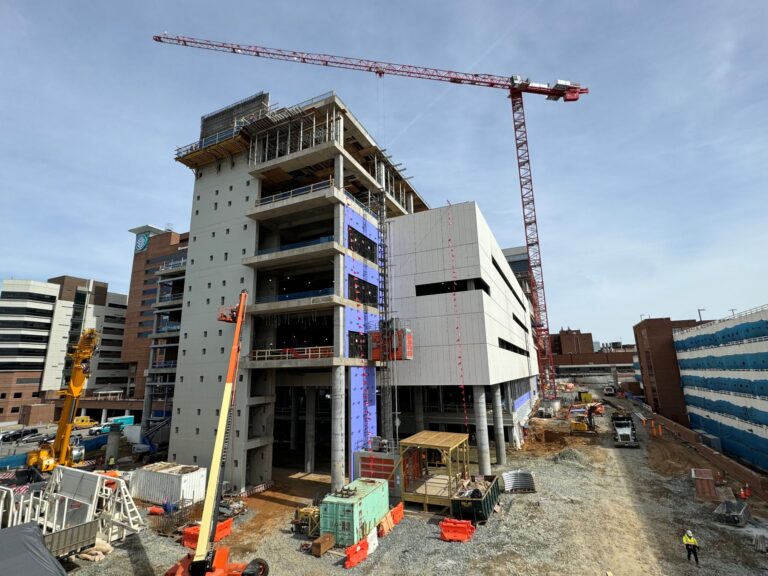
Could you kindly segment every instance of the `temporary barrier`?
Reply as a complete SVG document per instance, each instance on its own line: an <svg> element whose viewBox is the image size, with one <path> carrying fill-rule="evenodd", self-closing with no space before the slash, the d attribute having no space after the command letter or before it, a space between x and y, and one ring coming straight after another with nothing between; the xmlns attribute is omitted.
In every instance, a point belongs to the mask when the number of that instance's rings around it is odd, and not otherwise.
<svg viewBox="0 0 768 576"><path fill-rule="evenodd" d="M391 510L392 519L394 524L395 525L399 524L402 520L404 516L404 504L405 503L401 502Z"/></svg>
<svg viewBox="0 0 768 576"><path fill-rule="evenodd" d="M352 568L367 558L368 550L368 541L366 537L359 542L345 549L346 559L344 565L346 569Z"/></svg>
<svg viewBox="0 0 768 576"><path fill-rule="evenodd" d="M196 525L185 528L182 535L182 545L195 550L199 536L200 527ZM216 529L214 536L214 542L217 542L230 535L232 530L233 518L228 519L218 523Z"/></svg>
<svg viewBox="0 0 768 576"><path fill-rule="evenodd" d="M446 519L439 523L441 534L440 536L441 540L448 541L464 542L469 541L476 530L471 521Z"/></svg>

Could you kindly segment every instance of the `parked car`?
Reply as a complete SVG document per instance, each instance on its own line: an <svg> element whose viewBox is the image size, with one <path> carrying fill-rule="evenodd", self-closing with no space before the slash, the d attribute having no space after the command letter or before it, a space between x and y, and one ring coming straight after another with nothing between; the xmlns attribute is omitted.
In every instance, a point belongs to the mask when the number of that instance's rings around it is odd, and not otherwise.
<svg viewBox="0 0 768 576"><path fill-rule="evenodd" d="M5 433L2 438L2 442L8 443L9 442L15 442L19 441L25 437L39 432L37 428L27 428L25 429L21 429L10 431Z"/></svg>
<svg viewBox="0 0 768 576"><path fill-rule="evenodd" d="M21 437L20 442L25 443L38 443L42 441L46 435L41 433L32 433Z"/></svg>
<svg viewBox="0 0 768 576"><path fill-rule="evenodd" d="M88 435L91 436L97 436L101 434L103 425L99 424L97 425L92 427L87 430Z"/></svg>

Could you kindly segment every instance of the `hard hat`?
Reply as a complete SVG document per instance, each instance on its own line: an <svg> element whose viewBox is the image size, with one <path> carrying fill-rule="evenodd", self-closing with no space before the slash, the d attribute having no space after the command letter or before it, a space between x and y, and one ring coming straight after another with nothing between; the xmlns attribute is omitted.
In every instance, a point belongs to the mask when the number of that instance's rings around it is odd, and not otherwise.
<svg viewBox="0 0 768 576"><path fill-rule="evenodd" d="M693 537L693 534L691 530L687 530L686 533L687 536L689 537Z"/></svg>

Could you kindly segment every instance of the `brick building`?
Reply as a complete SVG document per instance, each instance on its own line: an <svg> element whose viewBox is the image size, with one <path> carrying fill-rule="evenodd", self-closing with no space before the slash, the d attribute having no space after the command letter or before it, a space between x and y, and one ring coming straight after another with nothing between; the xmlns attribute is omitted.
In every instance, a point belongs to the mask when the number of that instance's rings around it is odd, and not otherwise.
<svg viewBox="0 0 768 576"><path fill-rule="evenodd" d="M685 403L673 338L673 329L696 326L699 322L695 320L683 320L673 321L669 318L648 318L633 327L646 403L652 407L654 411L678 423L689 426Z"/></svg>

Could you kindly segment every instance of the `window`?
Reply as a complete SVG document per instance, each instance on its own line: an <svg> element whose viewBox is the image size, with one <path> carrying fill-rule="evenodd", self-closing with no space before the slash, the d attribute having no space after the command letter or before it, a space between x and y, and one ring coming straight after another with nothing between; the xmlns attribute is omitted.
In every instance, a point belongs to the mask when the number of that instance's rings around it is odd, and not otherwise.
<svg viewBox="0 0 768 576"><path fill-rule="evenodd" d="M515 298L521 306L525 309L523 302L514 289L511 283L500 267L496 260L492 256L492 264L503 280L512 293Z"/></svg>
<svg viewBox="0 0 768 576"><path fill-rule="evenodd" d="M177 408L177 415L180 415L180 408ZM176 432L178 432L178 428L177 427Z"/></svg>
<svg viewBox="0 0 768 576"><path fill-rule="evenodd" d="M206 337L207 337L207 330L204 330L203 332L203 336Z"/></svg>
<svg viewBox="0 0 768 576"><path fill-rule="evenodd" d="M218 375L217 379L219 383L222 382L222 376L220 375Z"/></svg>
<svg viewBox="0 0 768 576"><path fill-rule="evenodd" d="M18 413L20 409L20 407L16 406L13 407L12 406L10 412L13 413Z"/></svg>
<svg viewBox="0 0 768 576"><path fill-rule="evenodd" d="M210 303L210 298L206 298L206 305L209 305Z"/></svg>
<svg viewBox="0 0 768 576"><path fill-rule="evenodd" d="M34 398L40 397L39 396L40 392L39 391L35 391L30 395Z"/></svg>
<svg viewBox="0 0 768 576"><path fill-rule="evenodd" d="M250 185L250 181L248 179L246 182L246 186L249 186Z"/></svg>
<svg viewBox="0 0 768 576"><path fill-rule="evenodd" d="M367 335L368 334L350 331L348 334L348 347L349 351L348 358L362 358L364 359L368 357L368 342Z"/></svg>
<svg viewBox="0 0 768 576"><path fill-rule="evenodd" d="M195 211L195 215L199 215L199 211L197 208Z"/></svg>
<svg viewBox="0 0 768 576"><path fill-rule="evenodd" d="M177 425L175 428L175 433L179 434L177 433L179 433L179 428Z"/></svg>
<svg viewBox="0 0 768 576"><path fill-rule="evenodd" d="M209 255L209 261L213 261L214 257L213 255Z"/></svg>
<svg viewBox="0 0 768 576"><path fill-rule="evenodd" d="M197 201L201 200L200 199L200 195L197 195L196 198Z"/></svg>
<svg viewBox="0 0 768 576"><path fill-rule="evenodd" d="M227 202L227 205L231 207L232 203L231 200Z"/></svg>
<svg viewBox="0 0 768 576"><path fill-rule="evenodd" d="M225 229L225 234L229 235L228 234L230 233L230 229L228 228Z"/></svg>
<svg viewBox="0 0 768 576"><path fill-rule="evenodd" d="M224 354L225 350L225 348L223 347L220 348L220 353L223 354Z"/></svg>
<svg viewBox="0 0 768 576"><path fill-rule="evenodd" d="M377 261L377 244L349 225L348 230L348 243L349 249L370 261L375 262Z"/></svg>
<svg viewBox="0 0 768 576"><path fill-rule="evenodd" d="M13 394L13 398L15 399L23 397L22 396L22 392L16 392Z"/></svg>
<svg viewBox="0 0 768 576"><path fill-rule="evenodd" d="M215 196L218 196L219 195L219 191L217 188L215 191Z"/></svg>
<svg viewBox="0 0 768 576"><path fill-rule="evenodd" d="M210 289L211 287L211 282L208 282L207 284L207 288Z"/></svg>
<svg viewBox="0 0 768 576"><path fill-rule="evenodd" d="M221 329L218 330L218 335L221 336L222 336L223 333Z"/></svg>
<svg viewBox="0 0 768 576"><path fill-rule="evenodd" d="M199 435L199 428L196 428L195 431L196 435Z"/></svg>
<svg viewBox="0 0 768 576"><path fill-rule="evenodd" d="M249 200L249 196L245 196L245 201L248 202Z"/></svg>
<svg viewBox="0 0 768 576"><path fill-rule="evenodd" d="M241 254L244 255L246 254L246 250L244 247L241 251Z"/></svg>
<svg viewBox="0 0 768 576"><path fill-rule="evenodd" d="M0 399L5 399L7 395L4 391L3 393L0 393Z"/></svg>
<svg viewBox="0 0 768 576"><path fill-rule="evenodd" d="M416 296L424 296L481 289L490 296L490 290L486 282L480 278L469 279L443 282L419 285L415 286L416 292Z"/></svg>
<svg viewBox="0 0 768 576"><path fill-rule="evenodd" d="M202 355L206 355L206 348L203 348L202 351Z"/></svg>
<svg viewBox="0 0 768 576"><path fill-rule="evenodd" d="M222 280L222 286L226 286L226 280Z"/></svg>
<svg viewBox="0 0 768 576"><path fill-rule="evenodd" d="M378 288L374 285L350 274L348 277L348 298L357 302L374 306L378 304Z"/></svg>
<svg viewBox="0 0 768 576"><path fill-rule="evenodd" d="M218 203L216 202L214 202L214 210L217 210L218 208Z"/></svg>
<svg viewBox="0 0 768 576"><path fill-rule="evenodd" d="M247 230L247 225L248 227L247 223L243 225L243 230Z"/></svg>
<svg viewBox="0 0 768 576"><path fill-rule="evenodd" d="M225 305L225 298L223 295L221 298L221 304L222 306Z"/></svg>
<svg viewBox="0 0 768 576"><path fill-rule="evenodd" d="M240 277L240 284L244 284L244 277Z"/></svg>
<svg viewBox="0 0 768 576"><path fill-rule="evenodd" d="M193 463L197 463L197 456L195 455L193 455Z"/></svg>
<svg viewBox="0 0 768 576"><path fill-rule="evenodd" d="M188 292L191 292L192 291L192 287L190 284L188 287Z"/></svg>
<svg viewBox="0 0 768 576"><path fill-rule="evenodd" d="M231 184L229 187L229 191L233 191L233 187Z"/></svg>
<svg viewBox="0 0 768 576"><path fill-rule="evenodd" d="M529 356L529 352L501 338L498 338L499 347L505 350L513 352L520 355L528 357Z"/></svg>
<svg viewBox="0 0 768 576"><path fill-rule="evenodd" d="M227 261L228 259L228 252L224 252L224 260Z"/></svg>
<svg viewBox="0 0 768 576"><path fill-rule="evenodd" d="M194 265L195 261L194 259L191 259L191 265Z"/></svg>
<svg viewBox="0 0 768 576"><path fill-rule="evenodd" d="M204 377L202 375L199 377L199 381L202 383L204 381Z"/></svg>

